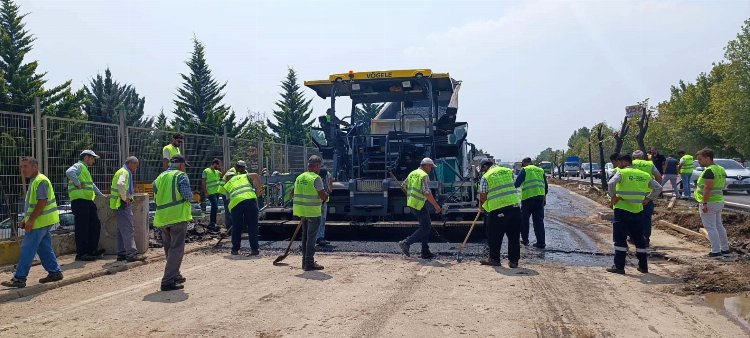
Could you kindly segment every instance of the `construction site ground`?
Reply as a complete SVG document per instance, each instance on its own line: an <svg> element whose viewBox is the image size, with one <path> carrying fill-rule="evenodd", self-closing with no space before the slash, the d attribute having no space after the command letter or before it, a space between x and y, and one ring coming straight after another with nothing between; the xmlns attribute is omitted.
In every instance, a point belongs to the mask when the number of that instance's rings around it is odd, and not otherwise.
<svg viewBox="0 0 750 338"><path fill-rule="evenodd" d="M0 336L76 336L91 337L114 336L395 336L428 337L442 336L583 337L617 336L634 337L743 337L750 335L747 313L726 308L726 295L705 293L710 285L742 283L742 279L727 281L708 278L695 271L732 271L738 265L748 265L743 254L722 260L707 259L708 245L658 228L653 232L649 275L636 272L632 255L624 276L603 271L612 264L611 224L599 216L610 211L606 207L559 186L552 186L546 210L547 251L523 247L519 269L509 269L505 258L501 268L483 267L477 262L486 252L482 234L474 236L463 262L457 264L455 255L462 232L439 229L431 248L439 257L429 261L399 256L396 242L403 233L384 228L366 231L332 230L332 246L315 256L326 270L306 273L300 269L301 260L297 250L284 261L285 267L270 264L286 246L289 231L267 232L262 238L261 257L230 256L228 247L199 250L185 255L182 271L187 280L183 291L158 292L164 264L159 260L122 271L18 298L1 304ZM66 278L119 263L110 262L75 265L65 260ZM45 273L35 265L29 280L29 288ZM743 291L748 289L719 287L717 291ZM0 273L2 279L10 278L10 271ZM411 249L416 256L418 244ZM0 297L12 291L2 290Z"/></svg>

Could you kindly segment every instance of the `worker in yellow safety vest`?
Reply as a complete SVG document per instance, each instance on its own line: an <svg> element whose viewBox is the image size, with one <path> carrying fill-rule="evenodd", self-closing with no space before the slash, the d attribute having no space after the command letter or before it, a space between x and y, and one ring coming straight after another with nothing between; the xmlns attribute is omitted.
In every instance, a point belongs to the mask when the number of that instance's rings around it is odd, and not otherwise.
<svg viewBox="0 0 750 338"><path fill-rule="evenodd" d="M133 156L129 156L126 160L122 168L116 171L112 179L109 202L109 206L115 215L117 226L117 260L130 262L139 261L145 261L146 257L138 254L134 234L135 230L134 225L133 203L134 191L134 175L139 165L139 160Z"/></svg>
<svg viewBox="0 0 750 338"><path fill-rule="evenodd" d="M177 133L173 135L171 143L163 147L162 152L163 171L168 168L171 158L177 155L181 155L181 151L180 148L183 142L184 137L181 133Z"/></svg>
<svg viewBox="0 0 750 338"><path fill-rule="evenodd" d="M635 150L632 155L633 160L632 164L633 168L643 171L658 182L662 182L662 175L652 161L644 159L646 155L640 150ZM642 233L645 239L645 243L647 247L650 246L650 238L652 230L652 218L654 210L654 204L653 200L650 200L644 207L643 215L644 219L643 226L643 231Z"/></svg>
<svg viewBox="0 0 750 338"><path fill-rule="evenodd" d="M98 215L97 207L94 201L96 196L104 196L94 182L89 168L94 164L99 156L91 150L84 150L80 155L80 160L67 169L65 173L68 181L68 195L71 205L71 209L74 216L75 228L76 256L76 261L91 261L103 258L104 250L98 248L99 241L100 237L101 225Z"/></svg>
<svg viewBox="0 0 750 338"><path fill-rule="evenodd" d="M419 223L419 228L408 237L398 243L403 255L410 256L410 247L412 243L421 242L421 253L420 258L425 259L432 259L435 255L430 252L428 244L432 229L429 210L426 206L426 201L431 204L435 213L439 214L442 210L431 192L429 185L430 185L429 174L435 167L433 160L429 158L425 158L420 162L420 167L412 171L407 177L402 186L405 188L407 197L407 205L416 218Z"/></svg>
<svg viewBox="0 0 750 338"><path fill-rule="evenodd" d="M678 172L680 175L683 190L682 199L688 199L692 198L691 191L691 179L694 168L694 159L692 155L686 154L686 152L682 150L678 151L678 155L680 158L678 165Z"/></svg>
<svg viewBox="0 0 750 338"><path fill-rule="evenodd" d="M257 197L263 195L263 190L259 175L255 173L248 173L244 174L237 174L227 181L221 189L229 196L229 203L228 207L232 220L232 230L231 234L232 246L232 255L239 255L239 250L241 246L241 237L243 232L247 229L249 236L250 247L251 251L250 255L255 256L259 255L258 231L258 220L259 210Z"/></svg>
<svg viewBox="0 0 750 338"><path fill-rule="evenodd" d="M527 157L522 160L522 169L519 173L515 181L515 187L521 189L521 207L522 215L521 234L522 244L529 246L529 217L533 219L534 232L536 239L534 246L539 249L544 249L546 246L544 224L544 208L546 204L546 196L548 192L548 185L544 169L531 164L531 158Z"/></svg>
<svg viewBox="0 0 750 338"><path fill-rule="evenodd" d="M626 274L624 270L628 248L627 237L629 236L636 246L636 255L638 259L638 271L648 274L647 253L647 247L643 233L644 215L643 217L644 206L659 195L662 189L660 184L646 172L633 168L631 155L626 154L618 157L619 169L608 182L608 191L611 197L610 205L614 210L613 228L614 250L614 265L606 270L613 273Z"/></svg>
<svg viewBox="0 0 750 338"><path fill-rule="evenodd" d="M480 261L481 265L500 266L500 254L503 236L507 237L508 243L508 259L510 268L517 268L520 257L520 235L521 217L520 198L513 179L513 170L496 165L493 159L485 158L480 161L480 169L483 174L480 180L479 198L480 208L484 211L489 250L489 258Z"/></svg>
<svg viewBox="0 0 750 338"><path fill-rule="evenodd" d="M222 171L222 161L216 158L212 160L211 165L203 170L201 182L202 188L202 199L208 199L211 207L209 222L209 228L215 228L217 219L218 208L219 190L220 185L222 184L221 179L223 175Z"/></svg>
<svg viewBox="0 0 750 338"><path fill-rule="evenodd" d="M294 216L300 217L303 225L302 240L302 267L304 271L318 270L322 270L323 266L314 261L315 248L315 243L317 236L320 223L320 218L322 214L322 204L328 197L324 184L319 174L322 164L322 160L318 155L313 155L308 159L307 170L296 178L292 195L293 211Z"/></svg>
<svg viewBox="0 0 750 338"><path fill-rule="evenodd" d="M39 172L38 160L27 157L22 159L20 163L22 175L30 180L25 200L25 211L20 227L24 230L22 243L20 249L20 254L14 275L9 281L4 281L0 284L5 287L14 288L24 288L35 256L38 255L41 264L48 273L46 277L40 279L38 283L47 283L62 280L63 276L62 271L58 263L53 249L50 231L54 225L59 224L59 216L57 208L56 197L50 180L44 175Z"/></svg>
<svg viewBox="0 0 750 338"><path fill-rule="evenodd" d="M697 181L696 191L694 193L696 201L701 205L699 212L703 226L706 230L711 246L711 252L707 255L712 258L723 256L729 256L731 253L726 230L722 223L722 212L724 205L724 201L723 190L726 185L727 177L725 169L714 162L714 153L712 149L708 148L704 148L697 153L696 157L700 165L704 169Z"/></svg>

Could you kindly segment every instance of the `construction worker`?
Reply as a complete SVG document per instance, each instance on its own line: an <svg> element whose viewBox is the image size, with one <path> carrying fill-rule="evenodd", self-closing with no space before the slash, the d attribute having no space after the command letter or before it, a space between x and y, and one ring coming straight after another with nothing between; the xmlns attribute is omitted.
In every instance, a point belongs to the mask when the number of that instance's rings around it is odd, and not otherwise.
<svg viewBox="0 0 750 338"><path fill-rule="evenodd" d="M142 255L138 254L134 236L134 226L133 203L134 190L133 177L139 165L139 161L135 156L131 156L126 159L124 166L114 173L111 185L109 205L115 215L117 223L117 260L130 262L139 261L145 261L146 257Z"/></svg>
<svg viewBox="0 0 750 338"><path fill-rule="evenodd" d="M235 172L228 172L224 176L224 177L219 188L219 192L223 197L224 203L224 207L225 225L226 229L231 229L232 225L232 221L231 214L229 210L229 195L225 188L226 183L230 180L235 176Z"/></svg>
<svg viewBox="0 0 750 338"><path fill-rule="evenodd" d="M301 218L303 226L302 239L302 267L304 271L321 270L325 267L316 263L314 259L315 249L315 243L318 233L322 211L322 202L327 200L328 196L323 182L319 175L322 163L322 159L318 155L313 155L308 160L307 170L296 178L292 194L293 206L293 215Z"/></svg>
<svg viewBox="0 0 750 338"><path fill-rule="evenodd" d="M223 174L221 171L221 160L217 159L213 159L211 165L203 170L202 175L202 196L208 199L211 206L209 228L215 228L216 224L218 208L218 203L219 195L218 191L221 183L221 178Z"/></svg>
<svg viewBox="0 0 750 338"><path fill-rule="evenodd" d="M245 174L247 173L246 166L246 162L242 160L238 160L235 165L235 166L231 168L224 174L225 176L229 173L231 172L234 174Z"/></svg>
<svg viewBox="0 0 750 338"><path fill-rule="evenodd" d="M650 175L650 177L658 182L662 182L662 175L652 161L644 160L646 155L640 150L635 150L632 155L633 160L632 163L633 168L640 170ZM643 226L644 228L642 233L645 239L645 243L647 247L650 246L650 238L652 230L652 218L654 210L654 204L653 200L649 200L648 204L644 205L643 215L644 219Z"/></svg>
<svg viewBox="0 0 750 338"><path fill-rule="evenodd" d="M92 261L103 257L104 250L100 250L98 247L100 237L101 225L97 212L97 208L94 202L96 196L104 196L94 182L89 169L99 157L91 150L84 150L80 155L80 160L76 163L67 169L65 173L68 180L68 196L71 201L71 208L74 216L75 228L76 256L76 261Z"/></svg>
<svg viewBox="0 0 750 338"><path fill-rule="evenodd" d="M62 280L63 276L62 271L58 263L53 249L50 231L54 225L59 223L56 199L52 184L46 176L39 172L38 161L33 158L25 157L20 162L22 176L31 179L25 198L25 214L19 226L24 229L23 241L20 248L20 255L13 278L0 284L5 287L14 288L24 288L35 256L37 254L43 267L49 274L45 277L40 279L38 283L47 283Z"/></svg>
<svg viewBox="0 0 750 338"><path fill-rule="evenodd" d="M712 258L730 255L731 252L729 247L727 233L725 228L722 223L722 210L724 206L724 201L723 190L726 185L726 172L724 168L714 163L714 153L712 149L708 148L704 148L698 152L696 157L700 166L704 168L697 182L696 190L694 194L695 199L701 206L699 209L702 223L707 232L711 245L711 252L707 255Z"/></svg>
<svg viewBox="0 0 750 338"><path fill-rule="evenodd" d="M182 154L180 148L184 140L184 136L180 133L177 133L173 135L171 143L163 147L162 154L163 170L165 170L169 167L170 159L174 156Z"/></svg>
<svg viewBox="0 0 750 338"><path fill-rule="evenodd" d="M492 159L486 158L480 161L480 169L483 174L480 180L479 198L480 208L485 214L486 233L488 238L489 254L488 259L479 261L482 265L501 266L500 254L503 239L505 235L508 240L508 259L510 268L517 268L520 257L520 236L521 218L520 199L513 180L513 173L512 169L499 166Z"/></svg>
<svg viewBox="0 0 750 338"><path fill-rule="evenodd" d="M179 273L184 254L185 240L188 222L192 221L192 210L190 202L192 198L192 193L189 179L185 171L188 164L182 155L175 155L170 160L170 165L168 169L160 174L153 183L153 192L155 197L156 209L153 225L161 231L166 258L165 270L161 283L161 291L167 291L183 289L183 283L187 280Z"/></svg>
<svg viewBox="0 0 750 338"><path fill-rule="evenodd" d="M691 199L691 178L694 168L694 159L692 155L687 154L682 150L678 151L678 155L680 158L678 166L678 171L680 175L683 188L683 193L682 197L685 199Z"/></svg>
<svg viewBox="0 0 750 338"><path fill-rule="evenodd" d="M546 196L548 192L548 185L545 174L543 169L531 164L531 159L527 157L522 160L522 169L519 173L515 181L515 188L521 188L521 209L522 213L521 236L523 245L529 246L529 217L533 217L534 232L537 241L533 246L543 250L546 246L545 240L544 219L544 208L546 204Z"/></svg>
<svg viewBox="0 0 750 338"><path fill-rule="evenodd" d="M436 214L441 213L441 208L432 194L429 187L429 173L434 169L435 165L432 159L428 158L424 158L420 163L420 167L411 172L402 185L405 188L407 196L407 205L415 216L419 223L419 228L407 238L398 243L403 254L409 257L411 244L421 241L421 253L420 258L425 259L430 259L434 257L434 254L430 252L428 244L432 229L429 211L425 206L426 201L431 204Z"/></svg>
<svg viewBox="0 0 750 338"><path fill-rule="evenodd" d="M241 236L246 228L248 231L251 251L250 255L253 256L259 255L258 230L258 216L259 212L257 196L262 196L263 190L259 175L255 173L246 173L244 174L237 174L225 183L223 188L229 197L229 203L228 207L231 214L233 228L231 235L232 247L231 251L232 255L239 255L239 250L241 247Z"/></svg>
<svg viewBox="0 0 750 338"><path fill-rule="evenodd" d="M332 191L332 186L333 180L331 176L325 168L321 168L319 174L325 186L328 197L322 204L321 219L317 237L316 244L320 246L326 246L330 244L325 238L325 228L328 210L327 209L328 203L330 200L330 195Z"/></svg>
<svg viewBox="0 0 750 338"><path fill-rule="evenodd" d="M614 266L605 270L613 273L624 274L625 261L628 249L627 239L628 235L636 246L636 255L638 259L638 271L648 274L647 253L647 248L643 234L643 224L645 220L643 216L644 206L661 193L661 185L648 174L641 170L632 167L632 156L625 154L618 158L618 169L608 183L608 191L611 197L610 205L614 210L613 228L614 254Z"/></svg>

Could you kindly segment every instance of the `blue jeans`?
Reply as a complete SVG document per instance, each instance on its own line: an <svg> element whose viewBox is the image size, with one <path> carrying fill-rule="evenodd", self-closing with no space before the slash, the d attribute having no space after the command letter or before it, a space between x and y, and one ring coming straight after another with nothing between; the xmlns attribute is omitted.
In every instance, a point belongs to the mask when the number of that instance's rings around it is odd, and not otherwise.
<svg viewBox="0 0 750 338"><path fill-rule="evenodd" d="M691 198L691 190L690 181L692 174L680 174L683 186L683 197Z"/></svg>
<svg viewBox="0 0 750 338"><path fill-rule="evenodd" d="M423 254L429 252L429 247L428 243L431 235L431 221L429 211L429 209L426 204L421 210L417 210L410 208L412 212L416 217L419 223L419 228L413 233L405 239L405 244L410 245L417 242L421 242L421 250Z"/></svg>
<svg viewBox="0 0 750 338"><path fill-rule="evenodd" d="M646 245L648 245L650 241L650 238L652 230L652 217L654 210L654 203L655 202L651 201L644 206L643 215L643 236L646 241Z"/></svg>
<svg viewBox="0 0 750 338"><path fill-rule="evenodd" d="M232 250L239 250L241 246L241 236L245 229L248 230L250 246L252 251L259 250L258 233L258 217L259 211L256 198L242 201L235 205L231 212L233 221L234 222L231 236Z"/></svg>
<svg viewBox="0 0 750 338"><path fill-rule="evenodd" d="M218 194L212 194L208 196L208 199L211 207L210 218L210 225L216 225L217 216L218 208Z"/></svg>
<svg viewBox="0 0 750 338"><path fill-rule="evenodd" d="M317 240L321 240L325 238L325 224L327 216L327 202L323 202L322 205L322 211L320 219L320 225L318 230L317 239Z"/></svg>
<svg viewBox="0 0 750 338"><path fill-rule="evenodd" d="M58 273L62 272L52 247L51 234L50 233L52 226L42 228L34 229L30 232L26 232L20 249L20 256L14 278L21 280L26 280L35 255L39 256L43 268L49 273Z"/></svg>

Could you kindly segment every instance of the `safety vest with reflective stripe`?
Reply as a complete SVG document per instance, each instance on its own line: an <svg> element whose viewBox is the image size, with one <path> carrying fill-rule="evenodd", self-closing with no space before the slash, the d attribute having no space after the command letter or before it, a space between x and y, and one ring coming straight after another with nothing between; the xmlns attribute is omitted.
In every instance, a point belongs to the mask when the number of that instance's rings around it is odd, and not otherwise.
<svg viewBox="0 0 750 338"><path fill-rule="evenodd" d="M33 226L33 229L37 229L53 225L59 223L59 215L57 207L56 199L52 185L49 179L45 175L38 173L31 184L27 199L28 208L25 212L24 221L28 221L37 204L37 194L38 188L41 182L46 182L48 186L47 204L45 206L41 214L36 219Z"/></svg>
<svg viewBox="0 0 750 338"><path fill-rule="evenodd" d="M178 170L170 170L161 173L153 183L157 188L155 199L156 209L154 220L154 226L158 228L162 228L176 223L192 221L192 213L190 201L184 199L178 188L178 177L186 174Z"/></svg>
<svg viewBox="0 0 750 338"><path fill-rule="evenodd" d="M285 181L283 182L282 183L282 191L283 201L285 204L290 201L291 201L292 192L294 188L295 182L289 181Z"/></svg>
<svg viewBox="0 0 750 338"><path fill-rule="evenodd" d="M163 147L162 153L166 150L169 154L169 159L170 159L176 155L180 155L181 153L179 148L177 147L176 147L170 143L170 144L167 145Z"/></svg>
<svg viewBox="0 0 750 338"><path fill-rule="evenodd" d="M407 192L407 206L408 206L416 210L421 210L424 206L426 201L426 197L422 190L423 186L423 179L429 175L423 169L419 168L410 173L407 177L407 184L406 188Z"/></svg>
<svg viewBox="0 0 750 338"><path fill-rule="evenodd" d="M118 180L121 175L125 175L125 187L126 193L130 188L130 174L128 170L124 168L120 168L114 175L111 185L111 190L109 203L110 209L114 210L118 210L121 206L123 201L119 193L118 186Z"/></svg>
<svg viewBox="0 0 750 338"><path fill-rule="evenodd" d="M78 199L93 201L95 199L95 195L93 185L94 185L91 173L88 169L86 164L81 161L78 161L81 165L81 171L78 177L81 187L82 188L78 189L71 180L68 180L68 194L71 201Z"/></svg>
<svg viewBox="0 0 750 338"><path fill-rule="evenodd" d="M643 209L643 202L645 198L651 191L649 184L652 179L651 176L641 170L628 167L626 168L620 169L621 180L617 183L615 195L622 199L614 205L614 209L619 209L635 213L640 213Z"/></svg>
<svg viewBox="0 0 750 338"><path fill-rule="evenodd" d="M254 188L247 174L234 176L234 177L224 184L224 188L230 201L228 207L231 212L234 207L241 202L247 200L253 200L257 198Z"/></svg>
<svg viewBox="0 0 750 338"><path fill-rule="evenodd" d="M651 178L655 177L653 175L653 171L654 165L652 161L649 161L638 159L632 161L632 168L640 170L648 174Z"/></svg>
<svg viewBox="0 0 750 338"><path fill-rule="evenodd" d="M713 186L711 190L711 194L707 203L718 203L724 201L723 190L726 184L726 173L724 168L716 164L712 164L705 169L701 174L697 182L696 189L694 193L694 196L697 202L702 203L704 202L704 195L703 195L705 184L704 176L706 172L705 170L711 170L714 175Z"/></svg>
<svg viewBox="0 0 750 338"><path fill-rule="evenodd" d="M694 170L693 165L694 160L693 156L689 155L685 155L681 157L681 161L683 162L680 172L680 174L692 174L693 170Z"/></svg>
<svg viewBox="0 0 750 338"><path fill-rule="evenodd" d="M209 167L210 168L205 168L203 172L205 173L206 177L206 190L209 195L217 194L220 184L220 178L221 174L220 171L214 169Z"/></svg>
<svg viewBox="0 0 750 338"><path fill-rule="evenodd" d="M488 212L492 211L520 203L520 198L514 184L513 176L513 172L511 169L495 165L490 168L482 177L488 181L488 187L487 198L482 206L484 210Z"/></svg>
<svg viewBox="0 0 750 338"><path fill-rule="evenodd" d="M523 168L525 172L525 177L524 181L521 186L521 191L522 195L521 199L524 200L534 197L541 196L545 195L544 181L544 177L545 173L543 169L533 165L529 165Z"/></svg>
<svg viewBox="0 0 750 338"><path fill-rule="evenodd" d="M293 215L300 217L320 217L322 214L322 202L315 187L315 180L319 178L319 175L313 172L308 171L301 174L296 178L294 186L293 205Z"/></svg>

